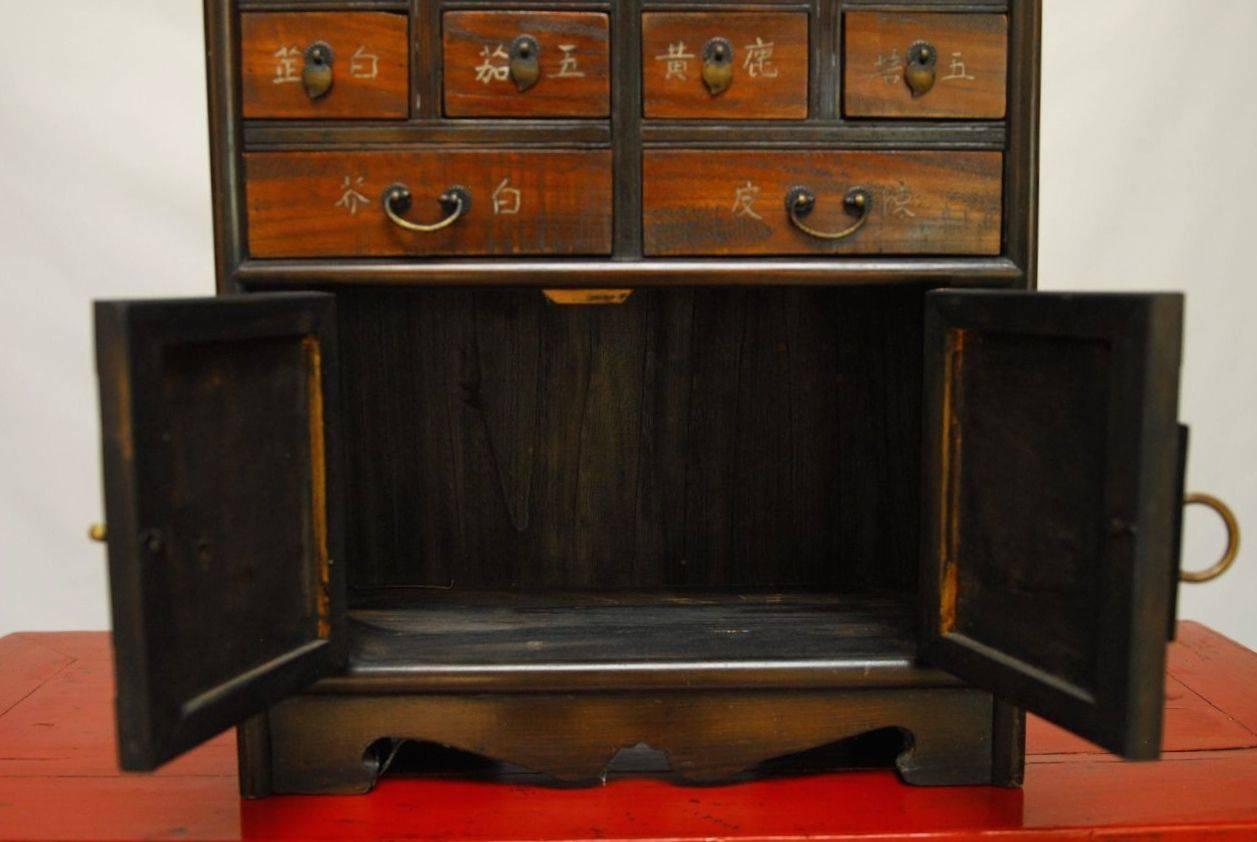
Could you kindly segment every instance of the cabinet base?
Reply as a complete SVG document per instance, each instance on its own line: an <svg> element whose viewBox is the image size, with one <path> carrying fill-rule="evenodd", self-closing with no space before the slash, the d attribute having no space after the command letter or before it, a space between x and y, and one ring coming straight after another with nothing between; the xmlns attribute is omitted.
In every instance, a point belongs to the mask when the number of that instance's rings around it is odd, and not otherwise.
<svg viewBox="0 0 1257 842"><path fill-rule="evenodd" d="M682 782L705 784L727 781L754 770L760 763L890 727L904 733L904 747L893 763L906 783L922 785L1020 784L1022 737L1019 713L993 702L991 695L962 687L839 691L727 691L631 693L424 695L402 694L345 695L309 694L289 699L240 729L241 790L247 798L278 794L349 794L370 792L382 772L381 739L422 740L504 761L567 783L597 783L619 750L645 744L667 755L672 774Z"/></svg>

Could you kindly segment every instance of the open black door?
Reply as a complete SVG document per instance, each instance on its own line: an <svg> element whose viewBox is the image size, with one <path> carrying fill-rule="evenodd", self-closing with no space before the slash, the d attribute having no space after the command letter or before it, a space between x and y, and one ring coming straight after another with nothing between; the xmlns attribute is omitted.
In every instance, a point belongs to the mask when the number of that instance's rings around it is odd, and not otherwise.
<svg viewBox="0 0 1257 842"><path fill-rule="evenodd" d="M926 330L925 515L923 538L923 656L932 663L1128 758L1152 759L1160 753L1167 615L1170 607L1175 517L1181 504L1177 415L1182 310L1182 296L948 291L927 295Z"/></svg>
<svg viewBox="0 0 1257 842"><path fill-rule="evenodd" d="M150 770L345 663L341 510L336 473L336 345L332 296L301 294L129 302L99 302L95 307L120 761L124 770Z"/></svg>

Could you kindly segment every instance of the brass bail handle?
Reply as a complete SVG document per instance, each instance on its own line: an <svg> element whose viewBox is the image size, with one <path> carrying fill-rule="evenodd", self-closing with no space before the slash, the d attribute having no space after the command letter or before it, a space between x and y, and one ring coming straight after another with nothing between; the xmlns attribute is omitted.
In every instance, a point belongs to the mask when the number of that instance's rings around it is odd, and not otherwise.
<svg viewBox="0 0 1257 842"><path fill-rule="evenodd" d="M1227 532L1227 544L1222 556L1213 566L1201 571L1181 571L1180 576L1181 581L1196 584L1208 582L1218 578L1229 570L1237 558L1240 545L1240 529L1238 521L1230 507L1216 497L1203 493L1192 493L1185 496L1184 505L1203 505L1213 510L1222 520Z"/></svg>
<svg viewBox="0 0 1257 842"><path fill-rule="evenodd" d="M439 231L452 225L470 210L471 202L470 192L465 187L458 185L448 187L437 199L447 216L436 222L429 224L416 223L405 219L400 215L408 212L412 205L412 193L406 185L398 183L386 188L382 198L382 202L385 213L392 222L399 227L409 231L428 233Z"/></svg>
<svg viewBox="0 0 1257 842"><path fill-rule="evenodd" d="M815 195L808 187L796 186L788 191L785 200L786 209L790 220L795 227L812 237L832 241L845 239L853 235L867 223L873 207L873 197L867 190L857 187L849 190L843 199L844 209L849 213L858 217L856 221L845 229L831 232L819 230L808 225L802 220L814 209L816 200Z"/></svg>

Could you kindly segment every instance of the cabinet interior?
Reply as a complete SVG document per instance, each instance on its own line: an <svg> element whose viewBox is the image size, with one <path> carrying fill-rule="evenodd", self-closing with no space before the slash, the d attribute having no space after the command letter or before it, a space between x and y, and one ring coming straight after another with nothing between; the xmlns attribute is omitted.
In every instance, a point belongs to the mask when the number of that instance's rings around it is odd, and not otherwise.
<svg viewBox="0 0 1257 842"><path fill-rule="evenodd" d="M571 306L552 305L537 289L338 289L349 590L357 658L376 665L447 661L803 659L909 651L919 552L923 286L850 288L640 288L623 305Z"/></svg>

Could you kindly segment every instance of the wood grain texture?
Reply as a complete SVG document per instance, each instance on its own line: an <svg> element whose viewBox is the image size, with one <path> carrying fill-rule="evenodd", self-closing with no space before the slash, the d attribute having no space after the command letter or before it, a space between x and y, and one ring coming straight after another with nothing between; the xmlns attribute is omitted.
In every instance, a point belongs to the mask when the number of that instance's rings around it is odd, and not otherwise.
<svg viewBox="0 0 1257 842"><path fill-rule="evenodd" d="M607 117L610 112L610 52L608 15L598 12L522 11L451 11L443 14L443 67L445 115L452 117ZM519 35L530 35L539 43L540 80L526 91L519 91L514 81L500 71L495 74L489 68L507 68L510 43Z"/></svg>
<svg viewBox="0 0 1257 842"><path fill-rule="evenodd" d="M988 694L965 689L901 689L781 693L754 692L453 695L305 695L288 700L269 711L275 793L363 793L375 786L384 758L369 750L378 740L390 738L425 740L507 762L568 782L594 784L618 752L643 743L668 755L671 771L682 781L712 783L732 779L768 761L888 727L906 732L898 756L885 756L908 782L926 785L969 785L990 783L992 700Z"/></svg>
<svg viewBox="0 0 1257 842"><path fill-rule="evenodd" d="M622 305L589 307L550 306L539 290L374 289L338 292L343 352L353 586L420 585L475 589L766 588L801 586L851 591L913 588L918 564L919 469L922 293L920 289L775 289L640 289Z"/></svg>
<svg viewBox="0 0 1257 842"><path fill-rule="evenodd" d="M245 118L329 119L405 118L409 113L409 61L408 18L400 13L364 12L257 12L241 14L241 108ZM305 50L314 42L327 43L333 49L333 85L328 93L316 100L309 99L300 80Z"/></svg>
<svg viewBox="0 0 1257 842"><path fill-rule="evenodd" d="M1003 155L990 152L908 152L772 151L732 150L649 150L644 154L643 217L645 249L647 256L842 254L866 255L929 254L995 255L1001 248L1001 194ZM798 230L787 216L784 197L796 185L806 186L816 194L816 206L805 222L821 230L844 230L856 220L845 209L842 199L850 189L860 186L871 193L873 205L867 225L851 237L837 241L818 239Z"/></svg>
<svg viewBox="0 0 1257 842"><path fill-rule="evenodd" d="M610 253L612 202L611 155L609 151L508 151L452 149L405 152L346 152L252 153L245 156L250 253L256 257L443 255L589 255ZM450 227L435 233L408 232L391 223L382 209L382 194L393 183L405 183L413 193L413 206L405 218L431 224L446 215L436 198L451 185L464 185L472 197L471 209Z"/></svg>
<svg viewBox="0 0 1257 842"><path fill-rule="evenodd" d="M845 16L844 110L848 117L983 119L1003 119L1007 111L1006 92L1008 69L1008 17L1000 14L873 12L848 12ZM919 41L926 41L938 52L935 87L923 95L915 97L905 81L904 70L908 50Z"/></svg>
<svg viewBox="0 0 1257 842"><path fill-rule="evenodd" d="M648 12L642 15L642 43L643 113L646 118L706 119L805 119L808 115L808 88L809 60L808 15L803 12ZM713 97L702 80L704 48L710 38L726 38L733 47L733 81L728 89ZM669 50L691 56L687 59L669 58Z"/></svg>

